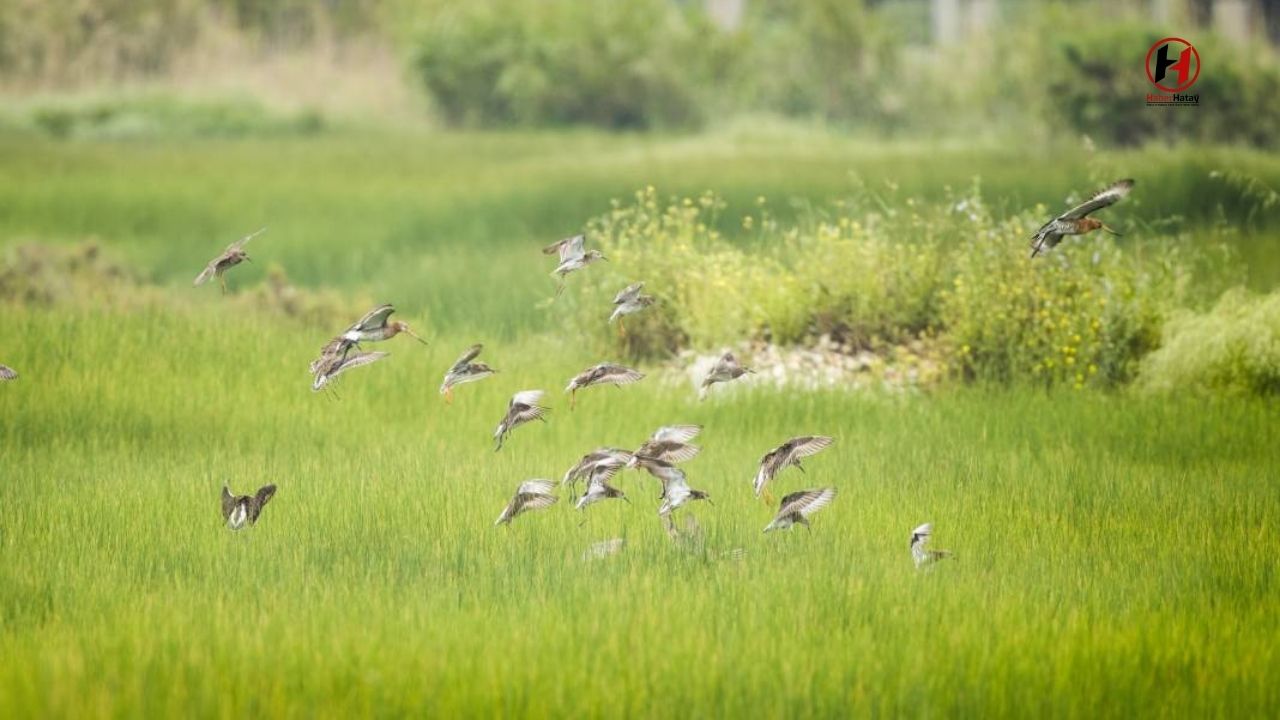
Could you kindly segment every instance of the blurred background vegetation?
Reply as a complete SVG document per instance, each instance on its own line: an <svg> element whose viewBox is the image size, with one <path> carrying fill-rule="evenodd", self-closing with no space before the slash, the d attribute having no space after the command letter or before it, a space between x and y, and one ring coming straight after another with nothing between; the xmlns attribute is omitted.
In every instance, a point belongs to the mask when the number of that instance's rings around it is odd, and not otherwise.
<svg viewBox="0 0 1280 720"><path fill-rule="evenodd" d="M572 329L607 354L614 341L594 311L620 287L642 277L663 301L625 342L627 355L655 358L747 340L795 345L833 337L850 350L887 354L922 343L958 379L1112 387L1128 385L1144 372L1181 379L1139 383L1150 388L1204 384L1274 392L1280 277L1280 61L1280 0L810 0L481 0L464 4L439 0L0 0L0 244L10 247L0 285L8 300L59 298L84 285L82 250L49 256L39 244L87 241L136 284L184 282L213 250L247 228L271 223L274 269L243 271L261 282L251 295L311 319L348 312L333 291L413 303L443 331L516 334ZM1038 223L1094 187L1127 174L1139 177L1139 193L1110 213L1131 231L1124 239L1088 238L1031 267L1021 244ZM528 269L529 248L583 228L622 262L592 272L554 314L538 306L546 280ZM1153 41L1172 34L1192 35L1203 61L1197 108L1147 108L1143 58ZM1242 332L1213 334L1216 352L1193 340L1224 323L1259 329L1264 340L1241 346ZM70 262L79 279L38 280Z"/></svg>

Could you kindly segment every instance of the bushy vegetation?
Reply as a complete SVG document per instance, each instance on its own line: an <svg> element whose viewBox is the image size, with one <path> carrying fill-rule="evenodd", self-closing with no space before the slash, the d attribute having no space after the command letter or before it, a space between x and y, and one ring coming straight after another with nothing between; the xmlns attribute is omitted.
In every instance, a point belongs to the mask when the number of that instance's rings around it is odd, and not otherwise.
<svg viewBox="0 0 1280 720"><path fill-rule="evenodd" d="M59 139L92 138L115 140L166 137L188 138L197 137L227 138L257 135L270 136L315 134L325 129L325 119L316 111L307 111L287 114L273 113L252 99L224 100L185 100L162 94L120 95L109 98L68 98L33 101L9 108L0 120L15 129L33 129Z"/></svg>
<svg viewBox="0 0 1280 720"><path fill-rule="evenodd" d="M1254 394L1268 396L1280 395L1280 291L1265 295L1252 295L1242 290L1235 290L1224 295L1210 311L1204 313L1180 312L1164 325L1161 347L1144 360L1139 385L1145 390L1165 392L1188 392L1196 394Z"/></svg>
<svg viewBox="0 0 1280 720"><path fill-rule="evenodd" d="M1099 234L1068 241L1045 258L1028 259L1025 240L1050 212L1042 207L997 220L976 189L938 204L867 193L785 224L771 216L765 198L735 222L724 223L725 203L712 194L664 201L649 187L589 225L589 233L613 261L594 275L598 283L584 303L594 309L628 282L644 279L661 304L634 319L629 349L642 355L685 345L709 349L749 337L785 344L809 341L823 334L855 347L879 350L919 338L937 338L950 348L952 367L964 376L981 380L1116 385L1132 379L1138 361L1157 345L1163 318L1192 299L1189 290L1197 259L1186 240L1171 235L1118 245L1110 236ZM739 224L732 243L718 227ZM584 326L601 327L590 314L582 319ZM1211 293L1210 285L1201 283L1199 294Z"/></svg>

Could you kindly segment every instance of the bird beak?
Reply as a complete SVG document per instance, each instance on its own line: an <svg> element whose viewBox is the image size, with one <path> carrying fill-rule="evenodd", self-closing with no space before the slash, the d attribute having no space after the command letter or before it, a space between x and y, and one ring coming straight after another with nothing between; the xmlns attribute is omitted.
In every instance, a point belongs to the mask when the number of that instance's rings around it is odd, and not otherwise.
<svg viewBox="0 0 1280 720"><path fill-rule="evenodd" d="M601 260L605 261L609 261L609 259L605 256L601 255L600 258Z"/></svg>
<svg viewBox="0 0 1280 720"><path fill-rule="evenodd" d="M428 345L428 342L406 327L405 332L412 337L417 340L424 345Z"/></svg>
<svg viewBox="0 0 1280 720"><path fill-rule="evenodd" d="M1115 230L1109 226L1104 224L1100 227L1105 231L1116 236L1122 236L1122 233Z"/></svg>
<svg viewBox="0 0 1280 720"><path fill-rule="evenodd" d="M243 259L248 262L252 262L252 260L250 256L246 255L244 255Z"/></svg>

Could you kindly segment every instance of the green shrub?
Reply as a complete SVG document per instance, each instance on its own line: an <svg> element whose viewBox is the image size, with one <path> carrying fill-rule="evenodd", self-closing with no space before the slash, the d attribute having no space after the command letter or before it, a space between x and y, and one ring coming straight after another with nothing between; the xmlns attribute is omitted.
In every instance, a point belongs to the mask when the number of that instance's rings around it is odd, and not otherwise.
<svg viewBox="0 0 1280 720"><path fill-rule="evenodd" d="M1111 386L1131 381L1140 359L1158 345L1162 321L1175 309L1191 302L1192 273L1204 260L1182 237L1161 237L1120 247L1112 237L1100 234L1069 240L1044 258L1028 259L1026 238L1049 212L1043 208L997 221L976 190L941 204L867 194L812 212L789 226L774 219L762 197L753 212L739 217L740 245L723 236L725 203L712 194L661 202L655 189L649 187L588 225L588 236L613 261L585 273L577 330L605 341L603 317L614 292L640 279L660 303L629 321L628 350L634 354L667 353L686 346L707 350L752 338L787 345L826 336L846 346L884 353L917 339L930 339L947 348L949 367L966 378L986 381Z"/></svg>
<svg viewBox="0 0 1280 720"><path fill-rule="evenodd" d="M1138 386L1147 391L1235 392L1243 394L1280 395L1280 291L1258 297L1238 289L1226 293L1210 311L1202 314L1186 311L1176 314L1164 326L1162 347L1143 360Z"/></svg>
<svg viewBox="0 0 1280 720"><path fill-rule="evenodd" d="M696 90L707 84L713 39L699 14L682 12L675 4L661 0L630 2L554 0L532 3L517 0L495 0L491 2L464 4L440 11L416 40L412 65L444 119L452 124L478 126L516 123L526 125L589 124L613 128L636 128L692 125L698 123L702 106Z"/></svg>
<svg viewBox="0 0 1280 720"><path fill-rule="evenodd" d="M313 110L285 115L272 113L257 102L243 99L232 101L190 101L159 94L107 98L45 101L17 110L16 125L28 125L55 138L96 138L123 139L157 137L236 137L269 135L309 135L325 130L325 118Z"/></svg>

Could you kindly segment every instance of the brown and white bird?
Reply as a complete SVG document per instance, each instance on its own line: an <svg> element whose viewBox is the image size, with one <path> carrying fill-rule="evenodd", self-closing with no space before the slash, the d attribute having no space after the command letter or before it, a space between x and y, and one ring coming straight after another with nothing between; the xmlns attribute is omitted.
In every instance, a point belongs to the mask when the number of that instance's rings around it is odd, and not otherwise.
<svg viewBox="0 0 1280 720"><path fill-rule="evenodd" d="M934 550L927 548L932 532L932 523L924 523L913 530L910 545L915 567L920 568L931 564L945 558L952 557L952 552L945 550Z"/></svg>
<svg viewBox="0 0 1280 720"><path fill-rule="evenodd" d="M579 510L601 501L611 499L621 499L629 503L623 491L609 484L609 480L619 471L620 465L604 464L596 467L592 472L585 491L575 504L575 509Z"/></svg>
<svg viewBox="0 0 1280 720"><path fill-rule="evenodd" d="M483 344L477 344L470 347L449 369L444 376L440 390L440 394L444 395L447 403L452 403L452 388L458 385L480 380L498 372L483 362L473 362L483 349Z"/></svg>
<svg viewBox="0 0 1280 720"><path fill-rule="evenodd" d="M732 352L727 352L718 359L702 382L699 393L699 399L704 401L711 386L716 383L732 381L748 373L754 374L754 370L741 365Z"/></svg>
<svg viewBox="0 0 1280 720"><path fill-rule="evenodd" d="M352 347L358 348L362 342L375 342L389 339L403 332L409 335L425 345L427 342L412 332L407 324L399 321L388 322L389 316L395 312L394 306L385 303L367 313L342 333L334 338L321 349L320 356L311 363L311 373L316 375L320 367L327 362L332 362L335 357L345 356Z"/></svg>
<svg viewBox="0 0 1280 720"><path fill-rule="evenodd" d="M582 269L595 261L608 260L599 250L584 250L585 235L579 234L553 243L543 248L542 253L547 254L558 254L559 262L552 275L556 277L558 282L556 296L560 295L565 287L565 279L568 274Z"/></svg>
<svg viewBox="0 0 1280 720"><path fill-rule="evenodd" d="M621 365L610 363L601 363L586 369L571 379L565 389L570 395L570 403L571 409L575 404L576 392L580 389L595 385L611 384L618 386L634 383L645 377L644 373Z"/></svg>
<svg viewBox="0 0 1280 720"><path fill-rule="evenodd" d="M697 500L705 500L710 503L711 501L709 494L703 491L691 489L688 483L686 474L681 470L670 465L670 470L666 470L662 496L663 502L658 511L659 517L666 517L689 502Z"/></svg>
<svg viewBox="0 0 1280 720"><path fill-rule="evenodd" d="M637 282L625 288L616 295L613 301L614 309L609 319L609 324L618 321L619 335L624 337L626 333L625 325L622 319L626 316L640 312L654 303L656 299L651 296L642 294L645 283Z"/></svg>
<svg viewBox="0 0 1280 720"><path fill-rule="evenodd" d="M10 367L4 365L0 365L0 381L7 381L16 380L18 377L18 373Z"/></svg>
<svg viewBox="0 0 1280 720"><path fill-rule="evenodd" d="M796 524L800 524L811 530L808 517L830 504L832 500L836 497L837 491L833 486L825 488L801 491L789 494L782 499L779 510L774 519L764 529L765 533L775 530L789 529Z"/></svg>
<svg viewBox="0 0 1280 720"><path fill-rule="evenodd" d="M230 530L238 530L255 524L265 506L275 494L277 489L274 484L269 484L259 489L253 496L233 496L225 484L222 490L221 501L221 508L224 521Z"/></svg>
<svg viewBox="0 0 1280 720"><path fill-rule="evenodd" d="M1087 217L1092 213L1116 203L1128 195L1136 182L1132 179L1122 179L1095 193L1086 201L1070 209L1042 226L1032 237L1030 258L1034 258L1050 250L1058 245L1064 236L1082 235L1100 229L1115 235L1121 235L1098 219Z"/></svg>
<svg viewBox="0 0 1280 720"><path fill-rule="evenodd" d="M756 496L760 497L766 486L770 482L781 472L791 465L803 471L802 459L816 454L833 444L833 438L824 436L802 436L790 439L761 457L758 471L752 484Z"/></svg>
<svg viewBox="0 0 1280 720"><path fill-rule="evenodd" d="M248 255L243 248L248 242L265 231L265 227L232 243L220 254L210 261L206 267L195 279L193 285L198 286L202 285L215 276L219 281L224 295L227 291L224 273L231 268L245 261L251 261Z"/></svg>
<svg viewBox="0 0 1280 720"><path fill-rule="evenodd" d="M546 421L544 416L550 409L538 404L545 394L543 390L527 390L516 393L510 401L507 412L498 425L494 433L495 444L495 452L501 449L508 434L521 425L536 420Z"/></svg>
<svg viewBox="0 0 1280 720"><path fill-rule="evenodd" d="M535 479L523 482L517 489L516 493L504 509L496 521L495 526L511 523L516 517L525 512L535 510L545 509L558 502L559 498L553 494L555 484L548 480Z"/></svg>
<svg viewBox="0 0 1280 720"><path fill-rule="evenodd" d="M561 484L574 488L579 480L590 477L596 468L601 465L625 465L631 458L631 453L625 450L609 447L601 447L585 455L563 475Z"/></svg>
<svg viewBox="0 0 1280 720"><path fill-rule="evenodd" d="M688 442L700 433L702 426L698 425L661 426L631 455L627 467L636 468L641 458L650 458L674 464L690 461L699 454L701 448Z"/></svg>
<svg viewBox="0 0 1280 720"><path fill-rule="evenodd" d="M320 391L330 384L339 376L348 370L374 363L388 356L388 352L364 352L352 351L349 347L339 354L332 354L324 355L312 364L314 377L312 391Z"/></svg>

